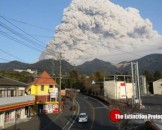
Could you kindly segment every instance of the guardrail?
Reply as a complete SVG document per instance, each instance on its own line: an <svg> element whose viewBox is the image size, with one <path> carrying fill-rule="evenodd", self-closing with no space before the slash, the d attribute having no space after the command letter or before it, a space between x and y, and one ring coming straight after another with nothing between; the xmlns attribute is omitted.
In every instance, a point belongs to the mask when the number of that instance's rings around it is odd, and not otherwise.
<svg viewBox="0 0 162 130"><path fill-rule="evenodd" d="M35 96L31 95L27 95L23 96L11 97L6 97L0 98L0 106L3 106L13 104L20 103L24 102L35 101Z"/></svg>

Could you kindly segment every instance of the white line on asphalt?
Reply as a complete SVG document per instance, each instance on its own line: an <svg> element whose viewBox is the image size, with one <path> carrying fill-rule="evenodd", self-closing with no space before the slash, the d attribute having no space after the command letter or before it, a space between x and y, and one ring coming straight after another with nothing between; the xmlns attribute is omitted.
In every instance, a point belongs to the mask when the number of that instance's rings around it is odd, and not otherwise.
<svg viewBox="0 0 162 130"><path fill-rule="evenodd" d="M76 111L75 111L70 119L62 129L64 130L68 124L72 121L73 116L75 115Z"/></svg>
<svg viewBox="0 0 162 130"><path fill-rule="evenodd" d="M78 116L80 111L80 107L79 103L75 100L78 106L78 111L77 115L68 129L69 130L70 130Z"/></svg>
<svg viewBox="0 0 162 130"><path fill-rule="evenodd" d="M87 97L97 101L103 105L107 110L108 108L105 104L98 100L92 97L89 96Z"/></svg>
<svg viewBox="0 0 162 130"><path fill-rule="evenodd" d="M72 120L72 119L76 112L75 111L70 119L65 125L62 129L64 130L67 126Z"/></svg>

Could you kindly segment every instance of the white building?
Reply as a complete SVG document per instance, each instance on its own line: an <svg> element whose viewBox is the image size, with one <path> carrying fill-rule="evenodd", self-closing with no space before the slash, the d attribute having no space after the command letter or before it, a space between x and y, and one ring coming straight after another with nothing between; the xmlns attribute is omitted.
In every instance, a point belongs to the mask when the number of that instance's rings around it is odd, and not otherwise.
<svg viewBox="0 0 162 130"><path fill-rule="evenodd" d="M162 79L160 79L158 80L153 82L153 93L156 94L161 94L162 96Z"/></svg>
<svg viewBox="0 0 162 130"><path fill-rule="evenodd" d="M123 76L123 75L121 76L117 75L119 76L114 76L114 78L112 78L112 79L108 81L104 81L104 96L107 97L111 98L112 99L123 99L132 98L133 92L133 86L131 82L131 76Z"/></svg>
<svg viewBox="0 0 162 130"><path fill-rule="evenodd" d="M2 77L0 77L0 128L4 128L9 125L15 124L16 120L19 120L24 119L30 116L32 108L32 107L35 103L35 97L31 95L25 95L25 88L27 85L27 84L14 80L8 78Z"/></svg>
<svg viewBox="0 0 162 130"><path fill-rule="evenodd" d="M147 90L146 77L143 75L141 75L140 78L140 84L141 88L140 86L141 90L140 88L141 92L141 95L146 95L148 93Z"/></svg>
<svg viewBox="0 0 162 130"><path fill-rule="evenodd" d="M33 71L30 69L23 70L21 69L14 69L14 71L19 72L27 72L31 74L37 73L35 72L37 71Z"/></svg>

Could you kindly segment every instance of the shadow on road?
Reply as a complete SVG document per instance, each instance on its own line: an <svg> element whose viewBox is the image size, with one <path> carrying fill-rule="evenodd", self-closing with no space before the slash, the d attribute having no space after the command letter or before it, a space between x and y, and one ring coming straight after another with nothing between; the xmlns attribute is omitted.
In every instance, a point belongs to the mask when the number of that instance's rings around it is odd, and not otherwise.
<svg viewBox="0 0 162 130"><path fill-rule="evenodd" d="M15 124L9 127L4 129L5 130L54 130L52 129L57 130L62 130L62 128L55 123L55 119L58 115L51 114L45 115L47 114L40 114L27 121Z"/></svg>
<svg viewBox="0 0 162 130"><path fill-rule="evenodd" d="M53 114L48 115L44 114L40 114L38 115L40 123L39 128L39 130L46 130L49 129L47 130L53 129L60 130L63 128L61 128L54 122L56 117L57 116L59 115L53 115ZM55 118L53 117L55 116Z"/></svg>

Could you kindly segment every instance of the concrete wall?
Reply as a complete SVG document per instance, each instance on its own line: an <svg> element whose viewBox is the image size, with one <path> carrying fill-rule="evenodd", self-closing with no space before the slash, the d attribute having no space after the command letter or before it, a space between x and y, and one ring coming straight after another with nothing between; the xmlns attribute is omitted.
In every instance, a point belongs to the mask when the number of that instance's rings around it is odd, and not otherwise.
<svg viewBox="0 0 162 130"><path fill-rule="evenodd" d="M20 119L22 119L26 118L25 112L25 108L21 108Z"/></svg>
<svg viewBox="0 0 162 130"><path fill-rule="evenodd" d="M133 92L133 88L132 83L126 83L122 81L117 81L116 83L113 79L112 81L105 81L104 84L104 96L107 96L112 99L126 99L126 97L127 95L127 98L132 98ZM122 83L126 84L124 85L126 86L121 86ZM122 97L122 95L125 95L125 96Z"/></svg>
<svg viewBox="0 0 162 130"><path fill-rule="evenodd" d="M5 121L4 116L4 112L2 113L0 113L0 128L4 128L4 119Z"/></svg>
<svg viewBox="0 0 162 130"><path fill-rule="evenodd" d="M115 84L114 80L110 81L104 81L104 96L107 97L108 95L109 98L116 99L116 95L115 91L116 87L115 89Z"/></svg>
<svg viewBox="0 0 162 130"><path fill-rule="evenodd" d="M132 98L133 92L133 87L132 83L126 83L126 92L127 98Z"/></svg>
<svg viewBox="0 0 162 130"><path fill-rule="evenodd" d="M147 90L146 77L142 75L140 77L140 85L141 95L143 95L147 94Z"/></svg>
<svg viewBox="0 0 162 130"><path fill-rule="evenodd" d="M153 83L153 90L154 94L161 94L162 96L162 79L161 79L159 80L158 80L154 82Z"/></svg>

